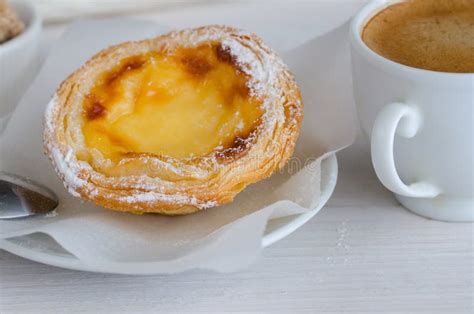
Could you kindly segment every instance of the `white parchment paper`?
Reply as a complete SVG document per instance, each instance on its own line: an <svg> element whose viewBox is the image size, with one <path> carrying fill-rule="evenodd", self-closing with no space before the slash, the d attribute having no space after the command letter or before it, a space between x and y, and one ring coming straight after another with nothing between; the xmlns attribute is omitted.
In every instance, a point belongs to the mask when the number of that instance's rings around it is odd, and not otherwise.
<svg viewBox="0 0 474 314"><path fill-rule="evenodd" d="M354 126L350 92L346 90L350 84L348 75L338 76L333 73L348 73L337 71L338 66L348 68L347 43L345 36L348 28L344 25L297 48L281 53L295 74L302 90L305 106L305 115L302 131L294 156L286 168L268 179L251 186L237 196L234 203L182 217L168 217L156 215L134 215L110 211L82 201L69 195L54 172L48 160L43 154L42 142L43 114L46 105L60 82L95 53L109 45L123 41L151 37L170 30L166 27L147 22L121 19L108 20L83 21L72 24L59 42L54 46L41 71L15 111L0 142L1 170L30 178L51 188L59 197L60 205L55 216L9 221L0 221L0 239L40 232L46 233L57 241L61 246L74 255L85 265L110 271L123 269L127 263L142 263L144 268L148 261L153 263L154 273L172 273L198 268L219 271L233 271L243 268L256 258L261 249L262 236L268 219L302 213L312 210L319 204L320 192L321 160L329 153L345 147L353 141ZM343 90L335 93L339 85Z"/></svg>

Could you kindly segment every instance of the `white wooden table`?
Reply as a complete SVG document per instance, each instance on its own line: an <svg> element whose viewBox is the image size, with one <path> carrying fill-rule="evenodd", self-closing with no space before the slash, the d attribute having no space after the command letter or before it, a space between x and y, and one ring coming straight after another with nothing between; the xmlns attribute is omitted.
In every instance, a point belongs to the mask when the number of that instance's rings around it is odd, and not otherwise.
<svg viewBox="0 0 474 314"><path fill-rule="evenodd" d="M203 272L191 272L177 275L141 277L93 274L66 270L35 263L15 256L0 250L0 313L89 313L226 312L246 312L375 313L388 312L411 313L474 313L474 255L473 250L474 224L453 224L431 221L414 215L403 209L379 183L373 172L363 142L360 138L353 146L339 154L340 174L336 191L326 207L312 220L292 235L264 250L262 257L247 270L233 274L219 274ZM63 31L64 26L47 26L43 43L43 51Z"/></svg>

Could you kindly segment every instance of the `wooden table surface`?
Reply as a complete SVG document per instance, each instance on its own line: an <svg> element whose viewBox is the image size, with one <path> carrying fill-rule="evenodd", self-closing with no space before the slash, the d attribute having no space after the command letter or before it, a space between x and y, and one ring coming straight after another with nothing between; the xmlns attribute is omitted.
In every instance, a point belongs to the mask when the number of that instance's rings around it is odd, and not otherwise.
<svg viewBox="0 0 474 314"><path fill-rule="evenodd" d="M380 185L372 170L364 142L359 139L352 147L338 154L340 165L340 174L335 193L327 205L317 216L296 232L265 250L257 262L245 271L232 274L219 274L199 271L167 276L125 276L85 273L56 268L22 259L4 251L0 251L0 313L100 313L241 312L380 313L474 313L474 281L473 224L447 223L428 220L410 213L397 204L389 192ZM48 43L62 32L63 26L46 27L44 43Z"/></svg>

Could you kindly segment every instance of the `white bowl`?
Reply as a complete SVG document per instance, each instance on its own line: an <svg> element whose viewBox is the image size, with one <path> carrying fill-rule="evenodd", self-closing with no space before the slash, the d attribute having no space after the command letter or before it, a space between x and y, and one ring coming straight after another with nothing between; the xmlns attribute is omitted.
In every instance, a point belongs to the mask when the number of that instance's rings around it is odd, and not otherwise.
<svg viewBox="0 0 474 314"><path fill-rule="evenodd" d="M21 97L25 89L31 81L37 69L38 51L39 40L41 31L41 21L33 5L25 1L11 1L12 6L20 18L25 24L25 30L19 35L0 45L0 133L2 132L10 115Z"/></svg>

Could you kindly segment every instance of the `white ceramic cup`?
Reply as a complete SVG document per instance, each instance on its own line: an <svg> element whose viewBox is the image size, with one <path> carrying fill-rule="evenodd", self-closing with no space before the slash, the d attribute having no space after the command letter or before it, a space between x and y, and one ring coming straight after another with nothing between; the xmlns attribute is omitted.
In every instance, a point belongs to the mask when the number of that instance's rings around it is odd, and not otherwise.
<svg viewBox="0 0 474 314"><path fill-rule="evenodd" d="M41 28L41 21L33 5L25 1L20 1L9 1L21 20L25 23L25 29L22 33L10 40L0 45L0 133L2 132L9 117L22 95L22 94L36 72L37 68L38 47Z"/></svg>
<svg viewBox="0 0 474 314"><path fill-rule="evenodd" d="M365 5L353 19L350 32L354 93L362 130L370 138L372 162L378 177L385 186L394 193L397 200L408 209L420 215L434 219L448 221L474 221L474 74L445 73L425 70L407 66L394 62L375 53L361 40L361 33L367 21L378 12L398 1L374 0Z"/></svg>

